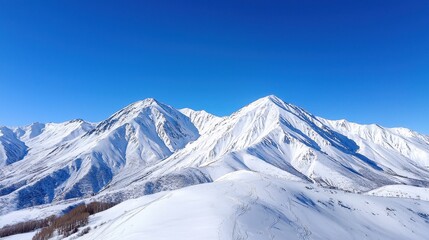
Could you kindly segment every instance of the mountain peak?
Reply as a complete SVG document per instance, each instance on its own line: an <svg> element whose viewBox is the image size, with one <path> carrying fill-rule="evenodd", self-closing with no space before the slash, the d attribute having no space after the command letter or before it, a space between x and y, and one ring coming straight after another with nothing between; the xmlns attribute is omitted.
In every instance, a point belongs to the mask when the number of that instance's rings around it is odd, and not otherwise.
<svg viewBox="0 0 429 240"><path fill-rule="evenodd" d="M268 96L260 98L241 109L236 113L240 112L255 111L255 110L260 111L265 109L269 109L271 111L277 111L281 109L290 112L299 112L304 111L304 110L294 105L285 102L281 99L278 97L274 95L268 95Z"/></svg>
<svg viewBox="0 0 429 240"><path fill-rule="evenodd" d="M269 105L273 105L282 108L287 108L288 106L292 106L291 104L287 103L278 97L274 95L268 95L257 100L248 105L249 106L254 106Z"/></svg>
<svg viewBox="0 0 429 240"><path fill-rule="evenodd" d="M150 109L157 108L161 108L166 109L170 108L170 107L160 102L153 98L146 98L146 99L135 102L125 107L114 114L113 114L111 118L122 118L124 117L129 118L138 115L145 109L150 108Z"/></svg>
<svg viewBox="0 0 429 240"><path fill-rule="evenodd" d="M265 99L275 102L275 101L279 102L277 101L283 102L283 100L276 96L272 94L267 96L266 96L261 99Z"/></svg>
<svg viewBox="0 0 429 240"><path fill-rule="evenodd" d="M287 103L283 101L283 100L278 97L274 95L270 95L263 97L255 101L254 103L274 103L274 104L282 106L283 105L287 105Z"/></svg>
<svg viewBox="0 0 429 240"><path fill-rule="evenodd" d="M144 99L139 101L137 101L141 103L150 105L155 104L159 104L159 102L154 98L148 98Z"/></svg>
<svg viewBox="0 0 429 240"><path fill-rule="evenodd" d="M189 115L200 114L205 115L209 115L215 117L216 117L216 116L204 110L196 110L189 108L183 108L178 110L180 111L180 112L189 117Z"/></svg>
<svg viewBox="0 0 429 240"><path fill-rule="evenodd" d="M113 125L120 126L125 123L129 123L143 114L143 112L151 112L156 109L169 109L169 107L159 102L153 98L149 98L132 103L127 106L116 112L107 119L99 123L96 128L92 131L87 134L91 134L94 132L101 132L111 128Z"/></svg>
<svg viewBox="0 0 429 240"><path fill-rule="evenodd" d="M187 117L177 110L170 106L159 102L153 98L148 98L143 100L135 102L122 109L114 114L109 118L98 124L94 130L88 133L88 135L94 134L105 133L109 134L113 131L127 125L132 125L132 131L141 131L142 134L154 137L151 144L155 142L160 146L169 149L163 152L163 156L183 147L188 142L196 139L199 135L197 129Z"/></svg>
<svg viewBox="0 0 429 240"><path fill-rule="evenodd" d="M127 109L134 108L134 109L138 108L140 109L152 106L159 106L164 105L155 99L153 98L147 98L133 103L129 105L126 107L124 108Z"/></svg>

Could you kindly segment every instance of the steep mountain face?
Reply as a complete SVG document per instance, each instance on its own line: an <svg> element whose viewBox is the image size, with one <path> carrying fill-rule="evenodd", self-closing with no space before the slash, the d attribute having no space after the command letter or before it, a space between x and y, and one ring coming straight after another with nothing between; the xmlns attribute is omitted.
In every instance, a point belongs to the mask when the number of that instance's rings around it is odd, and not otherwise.
<svg viewBox="0 0 429 240"><path fill-rule="evenodd" d="M408 174L415 171L408 171L414 166L426 168L429 168L429 155L428 148L429 138L426 136L404 128L394 128L388 129L375 124L371 125L361 125L344 120L334 121L320 119L323 121L334 130L343 134L357 143L360 147L359 152L366 156L377 158L385 165L388 165L393 168L398 167L397 171L405 170L403 174Z"/></svg>
<svg viewBox="0 0 429 240"><path fill-rule="evenodd" d="M67 199L87 197L96 194L95 198L120 200L217 180L230 173L241 170L251 171L269 176L355 192L365 192L382 187L401 184L424 187L429 186L429 137L404 129L389 129L374 125L360 125L343 121L332 121L317 117L296 106L286 103L274 96L268 96L252 103L229 116L220 118L205 112L188 109L177 110L153 99L148 99L131 104L100 123L94 124L79 120L57 124L38 124L14 129L2 128L0 138L0 212L5 213L13 210Z"/></svg>
<svg viewBox="0 0 429 240"><path fill-rule="evenodd" d="M10 129L3 126L0 130L0 168L5 167L3 166L9 165L20 160L22 160L27 153L28 148L25 143L18 139L17 135Z"/></svg>
<svg viewBox="0 0 429 240"><path fill-rule="evenodd" d="M201 110L202 111L197 111L187 108L185 108L180 110L180 112L187 116L198 130L200 134L204 134L217 123L221 121L223 119L221 118L216 116L206 112L207 111Z"/></svg>

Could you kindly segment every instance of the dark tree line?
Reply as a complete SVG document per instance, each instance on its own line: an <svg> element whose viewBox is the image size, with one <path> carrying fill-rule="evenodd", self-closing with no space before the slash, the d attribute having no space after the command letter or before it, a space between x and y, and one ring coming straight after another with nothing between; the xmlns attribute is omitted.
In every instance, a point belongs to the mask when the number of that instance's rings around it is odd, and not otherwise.
<svg viewBox="0 0 429 240"><path fill-rule="evenodd" d="M68 213L62 216L55 219L49 226L45 227L34 236L32 240L46 240L52 237L55 232L66 237L77 232L79 228L84 226L88 224L88 220L89 216L108 209L114 206L116 204L112 203L93 202L85 205L80 205L75 208ZM87 233L89 230L87 228Z"/></svg>
<svg viewBox="0 0 429 240"><path fill-rule="evenodd" d="M12 225L7 225L0 229L0 238L8 236L17 234L30 232L40 228L46 227L50 225L56 217L55 216L51 216L44 219L38 220L32 220L24 222L17 223Z"/></svg>
<svg viewBox="0 0 429 240"><path fill-rule="evenodd" d="M88 220L89 216L108 209L114 206L115 203L92 202L92 203L80 205L74 208L69 212L63 215L58 217L53 215L44 219L38 220L32 220L11 225L7 225L0 229L0 238L17 234L29 232L42 228L33 238L33 240L43 240L51 238L54 234L56 232L61 235L64 235L65 237L77 232L79 228L88 224Z"/></svg>

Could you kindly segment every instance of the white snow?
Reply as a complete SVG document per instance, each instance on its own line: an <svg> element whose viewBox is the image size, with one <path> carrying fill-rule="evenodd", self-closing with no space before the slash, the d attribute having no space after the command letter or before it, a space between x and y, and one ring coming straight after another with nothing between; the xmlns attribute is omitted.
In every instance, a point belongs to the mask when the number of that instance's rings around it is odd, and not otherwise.
<svg viewBox="0 0 429 240"><path fill-rule="evenodd" d="M37 229L36 231L20 234L18 234L2 238L2 239L7 240L31 240L33 237L37 232Z"/></svg>
<svg viewBox="0 0 429 240"><path fill-rule="evenodd" d="M87 237L112 239L116 236L129 233L130 240L144 234L150 239L189 238L195 235L204 239L219 238L231 238L266 239L268 235L281 240L288 236L319 239L333 238L335 232L340 238L352 234L354 238L383 238L412 236L420 240L428 227L423 207L427 207L429 179L429 137L405 128L385 128L378 125L362 125L342 120L334 121L315 116L301 108L285 102L274 96L266 96L246 106L229 116L217 117L204 111L185 109L178 110L152 99L138 101L120 110L107 119L98 123L89 123L82 120L75 120L62 123L36 123L29 126L14 128L0 127L0 225L42 217L52 213L59 213L65 205L82 200L121 201L148 195L139 199L126 201L108 212L91 217L91 226L95 228Z"/></svg>
<svg viewBox="0 0 429 240"><path fill-rule="evenodd" d="M321 188L315 185L287 181L261 174L244 171L238 171L225 176L213 183L199 185L127 201L106 211L91 217L90 225L91 231L80 239L102 240L119 239L242 239L348 239L352 238L357 239L426 239L429 227L428 202L394 198L375 197Z"/></svg>
<svg viewBox="0 0 429 240"><path fill-rule="evenodd" d="M420 200L429 201L429 188L425 188L413 186L403 185L388 185L370 191L366 194L375 196L388 197L405 198L416 199Z"/></svg>
<svg viewBox="0 0 429 240"><path fill-rule="evenodd" d="M185 109L180 109L179 111L188 117L198 130L201 135L206 133L207 131L223 119L221 118L211 114L203 110L199 111L197 111L187 108L183 108Z"/></svg>

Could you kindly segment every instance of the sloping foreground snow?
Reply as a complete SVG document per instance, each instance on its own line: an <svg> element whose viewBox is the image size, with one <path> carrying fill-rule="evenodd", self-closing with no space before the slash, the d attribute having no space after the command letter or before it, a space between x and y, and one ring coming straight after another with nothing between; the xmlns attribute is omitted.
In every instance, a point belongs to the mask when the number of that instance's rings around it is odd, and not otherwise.
<svg viewBox="0 0 429 240"><path fill-rule="evenodd" d="M37 232L38 231L34 231L32 232L20 234L18 234L10 236L3 238L1 239L6 240L31 240L33 237Z"/></svg>
<svg viewBox="0 0 429 240"><path fill-rule="evenodd" d="M258 239L427 239L429 231L429 202L418 200L379 197L350 193L322 188L310 184L287 181L248 171L240 171L229 174L212 183L193 186L168 192L164 192L126 201L104 212L95 215L90 218L91 231L80 239L102 240L125 239L129 240L136 239Z"/></svg>

